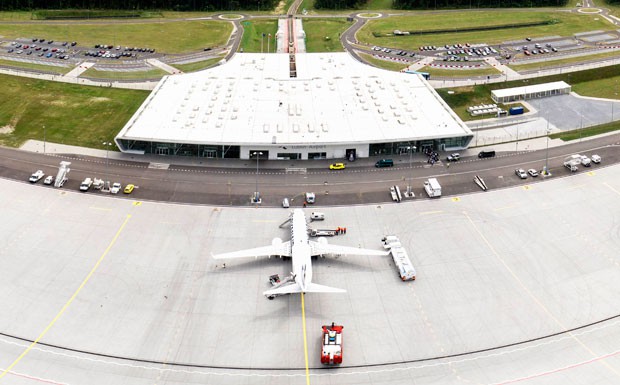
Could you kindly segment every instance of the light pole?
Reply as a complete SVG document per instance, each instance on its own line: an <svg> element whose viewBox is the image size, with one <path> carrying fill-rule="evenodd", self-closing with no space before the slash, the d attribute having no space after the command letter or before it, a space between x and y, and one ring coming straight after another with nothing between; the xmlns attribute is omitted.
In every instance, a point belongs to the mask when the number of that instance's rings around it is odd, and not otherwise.
<svg viewBox="0 0 620 385"><path fill-rule="evenodd" d="M549 131L549 127L548 112L547 110L547 114L546 133L546 151L545 166L543 171L543 175L546 176L548 175L548 148L549 136L550 132Z"/></svg>
<svg viewBox="0 0 620 385"><path fill-rule="evenodd" d="M46 128L44 124L43 126L43 134L44 144L43 149L44 155L46 152Z"/></svg>
<svg viewBox="0 0 620 385"><path fill-rule="evenodd" d="M263 154L264 153L260 152L255 151L251 154L256 157L256 162L257 160L256 167L256 179L254 197L254 203L258 204L260 201L258 187L258 179L259 163L259 159Z"/></svg>
<svg viewBox="0 0 620 385"><path fill-rule="evenodd" d="M105 146L106 150L106 165L105 176L108 177L108 173L109 155L109 147L113 144L110 142L103 142L102 144ZM110 183L108 179L104 184L104 189L108 191L109 191L109 185Z"/></svg>

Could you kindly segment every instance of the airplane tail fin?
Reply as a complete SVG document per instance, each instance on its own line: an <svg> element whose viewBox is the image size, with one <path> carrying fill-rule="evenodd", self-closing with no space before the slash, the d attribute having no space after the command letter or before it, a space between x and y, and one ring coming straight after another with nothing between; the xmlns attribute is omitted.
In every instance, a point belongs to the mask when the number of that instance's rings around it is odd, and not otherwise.
<svg viewBox="0 0 620 385"><path fill-rule="evenodd" d="M272 296L288 294L296 294L302 292L301 287L296 283L263 292L263 295L268 296ZM347 291L342 289L311 283L306 287L305 293L344 293Z"/></svg>

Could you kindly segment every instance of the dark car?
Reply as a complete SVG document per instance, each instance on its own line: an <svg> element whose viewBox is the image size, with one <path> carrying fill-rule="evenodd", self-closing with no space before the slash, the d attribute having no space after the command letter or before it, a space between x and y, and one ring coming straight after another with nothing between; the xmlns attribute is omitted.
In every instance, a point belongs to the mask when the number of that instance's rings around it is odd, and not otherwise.
<svg viewBox="0 0 620 385"><path fill-rule="evenodd" d="M483 151L479 152L478 157L481 158L495 157L496 153L494 150L485 150L487 151Z"/></svg>

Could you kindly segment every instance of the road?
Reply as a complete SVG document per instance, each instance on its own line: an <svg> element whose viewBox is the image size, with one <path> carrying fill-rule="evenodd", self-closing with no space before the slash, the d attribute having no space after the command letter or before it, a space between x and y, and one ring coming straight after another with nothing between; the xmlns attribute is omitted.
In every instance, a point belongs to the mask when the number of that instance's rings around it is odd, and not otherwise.
<svg viewBox="0 0 620 385"><path fill-rule="evenodd" d="M55 175L60 160L72 161L69 180L62 189L76 191L84 177L96 177L124 184L132 183L138 186L132 195L132 199L193 204L204 204L224 206L250 206L250 197L257 185L263 197L262 206L279 206L284 197L289 197L294 208L303 205L303 192L312 191L317 194L317 206L341 206L391 202L389 187L395 184L404 190L410 181L417 199L424 199L423 182L427 177L437 177L442 185L444 196L454 196L480 191L473 181L474 174L481 176L491 190L522 184L541 183L543 178L519 180L514 173L515 168L534 168L540 170L545 165L546 150L511 152L499 152L496 158L480 159L473 155L463 157L461 161L448 164L444 161L431 166L425 162L426 158L419 154L414 155L410 167L408 155L394 156L395 168L374 168L375 158L363 159L347 164L346 170L328 171L329 161L261 161L256 174L256 163L251 160L206 160L200 165L184 162L184 158L161 158L156 162L163 162L169 159L170 163L149 164L145 161L110 159L73 155L45 155L0 147L0 177L27 182L29 175L40 167L47 174ZM620 136L613 135L548 149L548 164L554 178L571 175L562 165L564 157L575 153L598 154L604 159L602 165L594 165L591 169L620 162ZM86 194L101 194L92 190Z"/></svg>

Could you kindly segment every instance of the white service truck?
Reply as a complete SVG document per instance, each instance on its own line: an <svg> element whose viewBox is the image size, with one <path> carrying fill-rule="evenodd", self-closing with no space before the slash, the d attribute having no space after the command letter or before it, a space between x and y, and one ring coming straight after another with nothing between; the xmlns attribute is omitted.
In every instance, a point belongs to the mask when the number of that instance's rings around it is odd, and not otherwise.
<svg viewBox="0 0 620 385"><path fill-rule="evenodd" d="M84 179L80 185L80 191L86 191L91 187L93 182L91 178L88 177Z"/></svg>
<svg viewBox="0 0 620 385"><path fill-rule="evenodd" d="M430 178L424 182L424 188L427 194L430 198L439 197L441 196L441 187L436 178Z"/></svg>
<svg viewBox="0 0 620 385"><path fill-rule="evenodd" d="M564 161L564 166L570 170L572 172L574 172L578 170L578 165L582 164L582 159L580 155L576 154L566 157Z"/></svg>

